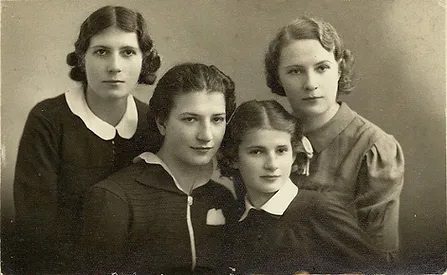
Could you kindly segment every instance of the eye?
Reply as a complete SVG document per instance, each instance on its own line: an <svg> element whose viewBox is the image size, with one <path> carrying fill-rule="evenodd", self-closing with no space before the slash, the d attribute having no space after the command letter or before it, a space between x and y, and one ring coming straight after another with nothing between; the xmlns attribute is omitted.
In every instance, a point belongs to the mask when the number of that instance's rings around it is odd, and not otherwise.
<svg viewBox="0 0 447 275"><path fill-rule="evenodd" d="M189 123L192 123L198 120L194 117L185 117L181 119L183 120L182 121Z"/></svg>
<svg viewBox="0 0 447 275"><path fill-rule="evenodd" d="M98 56L105 56L107 53L108 52L104 49L98 49L94 51L94 54Z"/></svg>
<svg viewBox="0 0 447 275"><path fill-rule="evenodd" d="M262 150L260 149L251 149L253 150L249 150L249 154L252 155L258 155L262 154Z"/></svg>
<svg viewBox="0 0 447 275"><path fill-rule="evenodd" d="M219 116L217 117L213 117L213 121L216 125L217 124L225 123L225 117L223 116Z"/></svg>
<svg viewBox="0 0 447 275"><path fill-rule="evenodd" d="M326 71L331 68L329 67L331 66L326 65L320 65L317 67L317 71L321 73Z"/></svg>
<svg viewBox="0 0 447 275"><path fill-rule="evenodd" d="M135 55L136 55L136 51L132 49L125 49L127 50L123 50L122 53L124 56L129 57Z"/></svg>
<svg viewBox="0 0 447 275"><path fill-rule="evenodd" d="M303 73L303 69L297 68L291 68L293 69L289 69L287 72L287 74L292 75L299 75Z"/></svg>
<svg viewBox="0 0 447 275"><path fill-rule="evenodd" d="M283 154L287 153L289 150L289 148L287 147L280 147L277 149L277 153L282 155Z"/></svg>

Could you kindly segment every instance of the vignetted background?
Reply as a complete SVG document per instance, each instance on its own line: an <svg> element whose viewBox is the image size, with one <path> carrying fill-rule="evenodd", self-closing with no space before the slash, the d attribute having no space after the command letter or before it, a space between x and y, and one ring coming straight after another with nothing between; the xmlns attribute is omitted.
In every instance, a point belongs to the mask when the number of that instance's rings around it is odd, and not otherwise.
<svg viewBox="0 0 447 275"><path fill-rule="evenodd" d="M14 215L12 185L18 144L28 112L39 101L60 94L78 85L68 78L69 67L65 64L66 54L72 51L81 23L91 12L105 5L122 5L140 11L149 23L150 32L163 59L159 76L174 64L185 61L194 61L216 65L233 78L237 86L238 103L255 98L261 99L278 98L271 94L265 84L263 70L263 56L268 43L279 28L296 17L303 14L320 17L332 23L356 56L357 88L352 94L343 98L352 108L396 137L402 145L406 159L405 185L402 192L400 223L403 269L407 273L441 273L446 270L446 204L445 105L446 99L445 58L445 0L383 0L379 1L361 0L232 0L220 1L216 0L76 1L49 0L45 1L1 1L1 140L2 164L1 183L2 249L3 272L6 272L9 244L14 231ZM147 102L154 86L142 86L134 94L139 98ZM279 100L287 106L284 99Z"/></svg>

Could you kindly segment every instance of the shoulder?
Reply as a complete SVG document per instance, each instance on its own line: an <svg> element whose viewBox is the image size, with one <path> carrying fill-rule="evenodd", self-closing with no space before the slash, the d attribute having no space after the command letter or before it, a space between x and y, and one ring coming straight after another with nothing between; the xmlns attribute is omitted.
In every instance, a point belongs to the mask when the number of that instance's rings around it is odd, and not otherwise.
<svg viewBox="0 0 447 275"><path fill-rule="evenodd" d="M351 138L362 144L367 147L364 149L369 149L375 146L384 147L382 148L400 147L398 141L391 135L386 132L381 128L374 123L365 118L354 111L351 110L354 116L352 121L345 130L344 133L345 138Z"/></svg>
<svg viewBox="0 0 447 275"><path fill-rule="evenodd" d="M25 132L30 132L51 133L55 134L57 133L61 133L61 126L63 123L62 121L70 116L71 113L65 100L65 96L66 95L62 94L57 97L46 99L38 103L32 108L27 117L25 125Z"/></svg>
<svg viewBox="0 0 447 275"><path fill-rule="evenodd" d="M290 204L287 211L305 213L313 212L316 207L321 203L322 203L322 195L323 193L317 190L311 190L299 188L297 195L294 199Z"/></svg>
<svg viewBox="0 0 447 275"><path fill-rule="evenodd" d="M68 106L65 99L65 94L60 95L52 98L46 99L38 103L34 106L30 112L30 116L40 116L48 118L56 118L62 114L68 112L69 110Z"/></svg>
<svg viewBox="0 0 447 275"><path fill-rule="evenodd" d="M144 171L145 167L144 163L139 162L133 164L118 171L110 175L110 176L94 185L93 190L101 190L104 192L108 192L112 193L121 198L126 197L126 190L129 189L129 186L134 186L138 185L135 179Z"/></svg>

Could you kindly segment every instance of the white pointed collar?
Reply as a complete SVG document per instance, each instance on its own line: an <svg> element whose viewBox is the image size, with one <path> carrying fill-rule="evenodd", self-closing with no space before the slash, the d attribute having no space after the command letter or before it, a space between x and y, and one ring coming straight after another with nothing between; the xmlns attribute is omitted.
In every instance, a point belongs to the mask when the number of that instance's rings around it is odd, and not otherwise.
<svg viewBox="0 0 447 275"><path fill-rule="evenodd" d="M65 94L66 101L72 113L80 117L88 129L104 140L110 140L114 138L117 132L122 138L129 139L135 134L138 123L138 114L135 101L133 96L130 93L127 98L127 106L126 111L121 120L115 127L97 117L88 106L84 93L80 90L73 91L67 91Z"/></svg>
<svg viewBox="0 0 447 275"><path fill-rule="evenodd" d="M155 154L151 152L144 152L138 156L133 159L133 162L136 163L142 160L149 164L157 164L162 166L165 170L172 178L173 179L176 186L180 191L188 195L190 194L180 186L180 185L170 170L168 166L164 163L162 159L161 159ZM208 183L204 182L199 185L193 187L195 189Z"/></svg>
<svg viewBox="0 0 447 275"><path fill-rule="evenodd" d="M263 210L271 214L276 215L282 215L286 210L292 201L298 193L298 188L289 178L286 183L263 205L261 206L260 210ZM246 194L245 199L245 210L239 221L243 221L247 216L250 209L256 209L251 203Z"/></svg>

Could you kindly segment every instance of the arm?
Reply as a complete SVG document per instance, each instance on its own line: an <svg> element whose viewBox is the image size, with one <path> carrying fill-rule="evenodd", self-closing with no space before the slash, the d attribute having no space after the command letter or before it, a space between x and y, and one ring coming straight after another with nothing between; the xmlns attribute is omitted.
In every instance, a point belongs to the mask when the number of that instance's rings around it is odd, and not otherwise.
<svg viewBox="0 0 447 275"><path fill-rule="evenodd" d="M130 219L128 204L119 193L122 193L118 186L113 182L105 180L103 184L95 185L87 195L84 205L83 212L83 228L81 246L87 252L88 260L87 267L94 268L100 271L118 271L124 257L128 235L128 226Z"/></svg>
<svg viewBox="0 0 447 275"><path fill-rule="evenodd" d="M57 230L55 225L57 218L58 207L57 188L60 158L59 157L59 147L60 131L55 122L45 116L37 105L30 113L27 119L19 146L15 171L14 188L14 199L16 214L16 218L19 241L19 249L28 256L24 256L26 261L24 265L31 269L36 268L33 265L43 261L37 254L43 254L39 251L43 250L47 253L52 253L56 244L55 238Z"/></svg>
<svg viewBox="0 0 447 275"><path fill-rule="evenodd" d="M308 235L312 236L316 233L316 238L310 238L314 248L316 248L317 254L315 258L317 262L318 272L342 273L347 272L369 272L376 271L377 268L381 268L380 264L383 260L382 255L375 250L364 231L358 225L357 219L353 218L352 213L355 207L354 205L346 205L339 197L339 193L335 191L319 193L319 197L313 200L313 207L309 214L313 232Z"/></svg>
<svg viewBox="0 0 447 275"><path fill-rule="evenodd" d="M399 217L399 199L403 184L404 170L404 160L402 150L397 141L392 136L385 136L378 140L366 154L363 159L358 178L358 191L356 201L357 213L360 227L367 233L375 246L379 250L383 253L388 262L393 262L399 247L398 221Z"/></svg>

